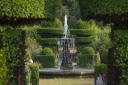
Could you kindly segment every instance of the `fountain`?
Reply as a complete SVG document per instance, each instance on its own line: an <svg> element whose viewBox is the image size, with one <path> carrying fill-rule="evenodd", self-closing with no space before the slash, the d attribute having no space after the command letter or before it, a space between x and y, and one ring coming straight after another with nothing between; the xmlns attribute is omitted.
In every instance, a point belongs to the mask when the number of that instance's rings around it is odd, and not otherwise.
<svg viewBox="0 0 128 85"><path fill-rule="evenodd" d="M68 31L67 17L65 14L64 25L64 37L60 38L59 40L58 38L58 47L59 57L61 62L60 69L65 70L72 70L73 69L73 65L72 64L75 59L75 55L76 51L75 46L75 42L74 38L70 38L70 37L67 31Z"/></svg>
<svg viewBox="0 0 128 85"><path fill-rule="evenodd" d="M70 36L68 32L67 16L65 14L64 23L64 36L61 37L63 38L59 38L57 42L58 46L58 50L59 58L58 60L60 61L59 68L56 68L40 69L40 77L51 77L49 78L54 77L94 77L94 69L89 69L85 68L87 69L81 68L74 68L73 63L74 62L76 61L76 55L75 57L76 53L75 44L75 39Z"/></svg>

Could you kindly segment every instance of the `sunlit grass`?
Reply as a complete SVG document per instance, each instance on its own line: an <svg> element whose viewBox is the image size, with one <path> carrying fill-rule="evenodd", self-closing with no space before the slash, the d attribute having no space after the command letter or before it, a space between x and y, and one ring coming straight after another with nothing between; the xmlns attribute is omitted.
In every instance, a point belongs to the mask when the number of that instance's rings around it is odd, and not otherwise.
<svg viewBox="0 0 128 85"><path fill-rule="evenodd" d="M92 78L54 78L52 79L40 79L40 84L38 85L94 85L94 79Z"/></svg>

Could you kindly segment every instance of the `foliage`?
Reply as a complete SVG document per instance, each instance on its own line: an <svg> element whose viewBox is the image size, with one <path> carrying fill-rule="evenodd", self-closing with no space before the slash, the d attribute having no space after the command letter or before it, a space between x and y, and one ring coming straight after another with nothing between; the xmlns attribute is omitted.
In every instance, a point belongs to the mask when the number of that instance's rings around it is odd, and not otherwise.
<svg viewBox="0 0 128 85"><path fill-rule="evenodd" d="M95 77L98 77L100 73L101 74L107 72L107 65L105 64L98 64L100 65L96 65L95 68Z"/></svg>
<svg viewBox="0 0 128 85"><path fill-rule="evenodd" d="M4 52L6 60L7 70L8 68L7 77L7 81L9 85L17 85L17 78L18 80L17 76L18 78L17 74L20 74L18 73L22 74L21 78L22 76L23 78L23 69L20 67L24 67L24 63L25 49L25 45L24 47L25 43L25 33L24 31L20 29L15 29L15 31L12 27L8 26L9 27L4 27L6 28L3 33L3 40L2 38L3 42Z"/></svg>
<svg viewBox="0 0 128 85"><path fill-rule="evenodd" d="M51 48L49 48L45 47L42 52L41 54L44 55L54 55L54 54Z"/></svg>
<svg viewBox="0 0 128 85"><path fill-rule="evenodd" d="M46 37L44 38L51 37L59 37L63 35L63 29L51 28L39 28L41 29L37 29L37 33L42 37Z"/></svg>
<svg viewBox="0 0 128 85"><path fill-rule="evenodd" d="M95 53L94 49L91 47L84 47L81 52L84 54L94 55Z"/></svg>
<svg viewBox="0 0 128 85"><path fill-rule="evenodd" d="M78 62L78 66L81 67L92 67L94 63L94 56L95 52L93 48L91 47L84 47L80 52L78 55L79 60L78 58L79 61Z"/></svg>
<svg viewBox="0 0 128 85"><path fill-rule="evenodd" d="M93 37L77 37L76 40L77 40L76 43L77 45L81 44L82 46L82 44L86 45L91 43L95 41L95 37L91 36Z"/></svg>
<svg viewBox="0 0 128 85"><path fill-rule="evenodd" d="M39 54L41 52L42 48L37 39L38 39L38 36L35 30L33 30L31 29L34 27L29 28L30 27L25 27L28 28L32 30L28 30L24 29L26 30L26 37L25 41L26 47L26 53L25 60L31 59L34 55Z"/></svg>
<svg viewBox="0 0 128 85"><path fill-rule="evenodd" d="M52 49L47 47L43 48L41 55L36 55L34 58L34 60L40 63L42 67L47 68L49 68L54 67L55 63L55 54L54 54Z"/></svg>
<svg viewBox="0 0 128 85"><path fill-rule="evenodd" d="M6 61L6 57L4 55L4 50L0 49L0 85L6 85L7 83L7 79L6 81L7 77L7 70Z"/></svg>
<svg viewBox="0 0 128 85"><path fill-rule="evenodd" d="M76 36L83 37L94 36L95 35L94 31L93 31L89 29L69 29L71 34Z"/></svg>
<svg viewBox="0 0 128 85"><path fill-rule="evenodd" d="M101 61L103 63L107 63L108 51L111 46L111 38L110 40L111 27L109 26L102 26L104 27L100 28L99 34L97 35L96 40L93 44L93 45L96 50L96 51L100 53Z"/></svg>
<svg viewBox="0 0 128 85"><path fill-rule="evenodd" d="M99 27L94 20L82 21L84 20L79 19L77 23L75 28L78 29L89 29L95 33L99 33Z"/></svg>
<svg viewBox="0 0 128 85"><path fill-rule="evenodd" d="M63 26L63 25L60 19L56 18L54 20L44 21L42 21L40 25L42 26L40 27L46 27L59 28L60 29L61 28L62 30Z"/></svg>
<svg viewBox="0 0 128 85"><path fill-rule="evenodd" d="M39 64L35 63L31 64L29 66L31 70L31 75L32 73L31 78L32 85L39 85Z"/></svg>
<svg viewBox="0 0 128 85"><path fill-rule="evenodd" d="M115 30L112 35L113 47L111 55L114 57L111 58L111 62L109 62L113 67L114 68L118 70L114 71L114 73L112 71L109 71L109 75L113 75L108 78L110 83L114 82L116 84L117 82L112 81L116 78L117 79L119 79L118 82L120 85L124 85L128 84L128 73L127 69L128 71L128 66L127 64L128 60L128 56L127 56L128 54L127 49L128 51L127 47L128 49L128 30L125 29L121 30ZM120 74L113 78L114 75L111 74L116 74L115 73L118 74Z"/></svg>
<svg viewBox="0 0 128 85"><path fill-rule="evenodd" d="M20 18L44 18L45 14L45 10L44 8L45 4L44 0L10 0L4 1L6 0L0 0L0 16L7 19L15 18L13 19Z"/></svg>
<svg viewBox="0 0 128 85"><path fill-rule="evenodd" d="M127 14L128 12L128 1L126 0L101 0L103 1L99 0L91 0L91 3L90 0L79 0L81 13L82 17L85 18L88 16L103 15L109 15L109 16L113 15L117 15L118 16L123 14Z"/></svg>
<svg viewBox="0 0 128 85"><path fill-rule="evenodd" d="M31 77L32 73L31 75L31 70L29 66L30 65L25 65L25 85L31 85Z"/></svg>
<svg viewBox="0 0 128 85"><path fill-rule="evenodd" d="M25 79L25 85L32 85L30 84L35 85L39 85L39 64L35 63L31 64L29 64L25 66L25 76L26 74Z"/></svg>
<svg viewBox="0 0 128 85"><path fill-rule="evenodd" d="M52 18L56 16L57 15L57 11L60 7L60 2L61 4L60 0L44 0L45 2L45 14L48 18Z"/></svg>
<svg viewBox="0 0 128 85"><path fill-rule="evenodd" d="M40 44L43 46L48 46L46 47L53 46L57 46L57 38L43 38L39 40Z"/></svg>

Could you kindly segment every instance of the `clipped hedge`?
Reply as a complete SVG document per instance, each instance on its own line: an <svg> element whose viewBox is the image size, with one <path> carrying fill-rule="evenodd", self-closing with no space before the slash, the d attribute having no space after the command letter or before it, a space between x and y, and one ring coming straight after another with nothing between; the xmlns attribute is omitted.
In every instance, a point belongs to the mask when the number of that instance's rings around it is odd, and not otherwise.
<svg viewBox="0 0 128 85"><path fill-rule="evenodd" d="M44 7L45 9L45 4L44 0L5 0L7 1L3 0L0 0L0 16L5 19L5 18L8 19L15 18L13 19L18 18L44 18L45 14L45 10Z"/></svg>
<svg viewBox="0 0 128 85"><path fill-rule="evenodd" d="M90 0L92 1L88 0L79 0L81 12L81 14L84 19L88 16L103 15L110 15L108 16L114 15L118 15L118 16L123 14L127 14L128 12L128 1L126 0Z"/></svg>
<svg viewBox="0 0 128 85"><path fill-rule="evenodd" d="M63 29L51 28L40 28L42 29L37 29L37 33L42 37L47 37L45 36L54 37L61 37L63 34Z"/></svg>
<svg viewBox="0 0 128 85"><path fill-rule="evenodd" d="M39 64L35 63L31 64L25 65L25 85L39 85Z"/></svg>
<svg viewBox="0 0 128 85"><path fill-rule="evenodd" d="M77 55L78 57L78 66L84 68L82 67L86 68L84 67L90 67L94 66L94 58L95 54L94 56L95 52L94 49L91 47L83 47L83 49L81 49L79 54Z"/></svg>
<svg viewBox="0 0 128 85"><path fill-rule="evenodd" d="M87 29L70 29L70 33L73 35L81 37L86 37L91 36L96 34L93 30Z"/></svg>
<svg viewBox="0 0 128 85"><path fill-rule="evenodd" d="M0 49L0 85L7 85L7 70L6 61L6 57L4 55L4 50Z"/></svg>
<svg viewBox="0 0 128 85"><path fill-rule="evenodd" d="M34 60L40 63L43 68L51 68L55 66L55 54L51 48L46 47L44 48L43 49L41 53L41 55L36 55L33 60Z"/></svg>
<svg viewBox="0 0 128 85"><path fill-rule="evenodd" d="M63 29L63 24L60 19L56 18L53 20L46 21L48 20L44 21L42 21L40 25L43 27L51 27L52 29L52 27L56 28Z"/></svg>
<svg viewBox="0 0 128 85"><path fill-rule="evenodd" d="M121 30L117 29L119 30L114 30L112 36L112 38L113 46L111 50L110 49L111 53L110 51L111 56L109 58L109 62L108 67L109 65L108 81L108 85L114 84L115 85L127 85L128 83L128 55L127 57L128 53L128 30L124 29L119 29Z"/></svg>
<svg viewBox="0 0 128 85"><path fill-rule="evenodd" d="M41 67L46 68L53 68L55 65L55 56L51 55L39 55L35 56L35 57L34 61L35 60L41 64Z"/></svg>
<svg viewBox="0 0 128 85"><path fill-rule="evenodd" d="M59 8L60 0L44 0L45 2L45 12L46 10L45 15L52 18L55 17L57 12L56 13L58 6Z"/></svg>
<svg viewBox="0 0 128 85"><path fill-rule="evenodd" d="M96 38L93 36L89 36L91 37L76 37L76 43L77 45L82 44L89 44L95 41Z"/></svg>
<svg viewBox="0 0 128 85"><path fill-rule="evenodd" d="M43 46L57 46L57 38L43 38L39 40L40 44Z"/></svg>
<svg viewBox="0 0 128 85"><path fill-rule="evenodd" d="M98 64L100 65L96 65L95 68L95 77L97 78L100 74L108 72L107 71L107 65L105 64Z"/></svg>
<svg viewBox="0 0 128 85"><path fill-rule="evenodd" d="M19 75L23 84L24 82L25 81L21 79L24 79L24 64L25 48L25 32L23 30L19 29L13 29L12 27L8 26L9 27L4 27L6 28L3 32L3 39L2 39L3 41L4 53L6 60L6 65L8 70L7 73L7 85L17 85L19 80L18 81Z"/></svg>

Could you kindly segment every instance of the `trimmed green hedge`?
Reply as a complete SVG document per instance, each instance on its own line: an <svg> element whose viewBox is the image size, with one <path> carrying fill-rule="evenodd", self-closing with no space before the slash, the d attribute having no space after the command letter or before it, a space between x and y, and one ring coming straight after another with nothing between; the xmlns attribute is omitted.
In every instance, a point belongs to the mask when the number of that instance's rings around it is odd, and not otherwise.
<svg viewBox="0 0 128 85"><path fill-rule="evenodd" d="M0 85L7 85L7 70L6 61L6 57L4 56L4 52L1 48L0 51Z"/></svg>
<svg viewBox="0 0 128 85"><path fill-rule="evenodd" d="M39 64L35 63L31 64L25 65L25 76L26 74L25 79L25 85L32 85L30 84L35 85L39 85Z"/></svg>
<svg viewBox="0 0 128 85"><path fill-rule="evenodd" d="M43 38L39 40L40 44L43 46L57 46L57 38Z"/></svg>
<svg viewBox="0 0 128 85"><path fill-rule="evenodd" d="M83 49L81 49L79 54L77 55L78 57L79 62L78 60L78 66L81 67L85 67L83 68L88 67L93 67L94 65L94 58L95 54L94 56L95 52L94 49L91 47L83 47Z"/></svg>
<svg viewBox="0 0 128 85"><path fill-rule="evenodd" d="M56 12L58 8L59 6L60 8L59 3L60 5L60 0L44 0L45 2L45 15L49 17L48 18L50 17L51 18L55 17L57 12Z"/></svg>
<svg viewBox="0 0 128 85"><path fill-rule="evenodd" d="M63 29L63 24L60 19L56 18L55 19L47 21L46 19L46 21L42 21L40 25L42 26L40 27L47 27L56 28Z"/></svg>
<svg viewBox="0 0 128 85"><path fill-rule="evenodd" d="M35 57L34 61L35 60L41 64L41 67L46 68L53 68L55 65L55 56L53 55L39 55L35 56Z"/></svg>
<svg viewBox="0 0 128 85"><path fill-rule="evenodd" d="M88 0L79 0L80 3L81 15L85 18L88 16L103 15L110 15L110 16L115 14L118 15L127 14L128 12L128 1L126 0L90 0L92 1Z"/></svg>
<svg viewBox="0 0 128 85"><path fill-rule="evenodd" d="M51 48L46 47L44 48L43 49L41 53L41 55L36 55L33 59L38 62L40 63L43 68L50 68L55 66L55 54Z"/></svg>
<svg viewBox="0 0 128 85"><path fill-rule="evenodd" d="M0 0L0 16L4 18L8 18L6 19L11 18L44 18L45 14L45 12L44 8L45 4L44 0L5 0L7 1L3 0Z"/></svg>
<svg viewBox="0 0 128 85"><path fill-rule="evenodd" d="M44 28L40 29L37 29L37 33L42 37L50 36L49 37L51 36L54 37L61 37L63 34L63 29L58 29L60 28L56 29L58 28Z"/></svg>
<svg viewBox="0 0 128 85"><path fill-rule="evenodd" d="M81 36L83 37L92 36L90 35L95 35L95 32L93 30L87 29L70 29L71 36L72 35L73 35L81 37Z"/></svg>
<svg viewBox="0 0 128 85"><path fill-rule="evenodd" d="M89 44L95 41L97 39L93 36L89 36L91 37L76 37L76 44L79 44L77 45L82 44Z"/></svg>
<svg viewBox="0 0 128 85"><path fill-rule="evenodd" d="M18 79L18 74L22 74L20 76L22 79L24 76L24 64L25 48L25 32L23 30L19 29L14 29L10 26L6 27L4 28L6 28L3 32L3 40L2 38L3 42L4 52L6 60L6 65L8 70L7 74L7 78L6 78L8 83L6 84L9 85L17 85L18 81L17 83ZM24 79L22 82L24 83Z"/></svg>
<svg viewBox="0 0 128 85"><path fill-rule="evenodd" d="M7 1L3 0L0 0L0 17L4 19L12 19L16 20L14 19L25 18L36 18L34 19L41 18L54 18L55 16L56 11L59 3L59 0L5 0Z"/></svg>
<svg viewBox="0 0 128 85"><path fill-rule="evenodd" d="M96 65L95 68L95 77L96 79L99 75L100 74L107 72L107 65L105 64L98 64L100 65Z"/></svg>
<svg viewBox="0 0 128 85"><path fill-rule="evenodd" d="M118 85L127 85L128 83L128 30L124 29L119 29L121 30L114 30L112 36L113 48L112 46L111 52L113 52L109 54L111 54L111 57L109 57L109 65L108 65L109 67L108 80L109 78L108 82L109 80L108 84L111 85L111 84ZM118 81L113 81L116 80Z"/></svg>

